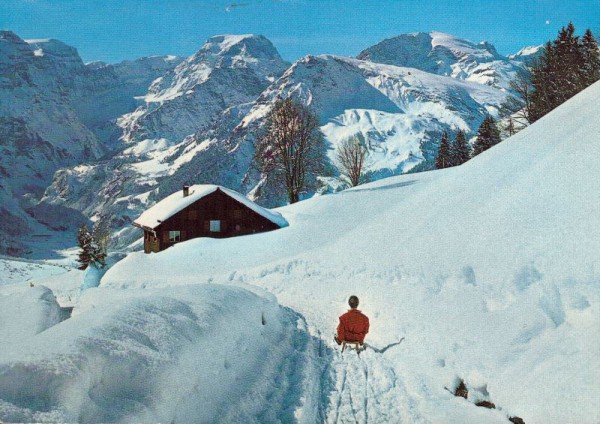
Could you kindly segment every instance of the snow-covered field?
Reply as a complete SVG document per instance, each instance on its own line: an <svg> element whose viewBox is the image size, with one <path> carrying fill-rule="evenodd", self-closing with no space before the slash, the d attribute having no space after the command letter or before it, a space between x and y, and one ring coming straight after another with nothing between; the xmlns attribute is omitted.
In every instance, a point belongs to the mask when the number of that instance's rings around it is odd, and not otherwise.
<svg viewBox="0 0 600 424"><path fill-rule="evenodd" d="M535 124L460 167L386 179L333 195L317 197L278 210L291 225L273 232L229 239L195 239L157 254L132 253L107 272L100 287L85 291L75 306L73 317L57 324L51 300L40 287L0 288L1 302L26 302L39 319L25 321L19 313L1 313L3 336L16 339L0 348L0 421L197 422L303 422L508 423L508 417L519 416L527 423L596 423L600 421L600 177L600 121L597 107L600 91L599 82ZM370 348L360 355L339 352L331 337L351 293L361 298L361 309L371 318ZM452 394L461 378L470 391L467 400ZM495 403L495 410L474 405L481 399ZM22 337L12 334L22 324Z"/></svg>

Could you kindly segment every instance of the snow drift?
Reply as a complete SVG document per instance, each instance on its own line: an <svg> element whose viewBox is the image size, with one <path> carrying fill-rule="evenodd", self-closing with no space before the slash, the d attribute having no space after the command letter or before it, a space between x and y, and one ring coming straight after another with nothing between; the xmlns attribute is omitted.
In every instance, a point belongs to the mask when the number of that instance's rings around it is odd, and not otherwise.
<svg viewBox="0 0 600 424"><path fill-rule="evenodd" d="M294 393L304 393L296 387L307 384L311 369L303 356L293 352L311 341L297 338L296 326L302 323L299 317L282 309L272 300L243 289L209 285L161 290L87 290L72 318L20 343L12 334L12 347L0 352L0 419L13 422L272 422L275 416L288 422L295 415L302 417L303 407L309 407L304 416L307 422L313 421L311 399L299 399Z"/></svg>

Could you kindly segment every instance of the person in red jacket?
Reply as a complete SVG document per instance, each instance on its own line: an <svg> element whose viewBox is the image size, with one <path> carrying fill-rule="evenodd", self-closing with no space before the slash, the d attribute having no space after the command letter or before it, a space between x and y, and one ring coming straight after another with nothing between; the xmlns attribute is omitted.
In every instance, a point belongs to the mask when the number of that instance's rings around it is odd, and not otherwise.
<svg viewBox="0 0 600 424"><path fill-rule="evenodd" d="M337 328L337 333L334 337L334 339L339 346L344 342L357 342L362 345L364 343L364 339L369 330L369 318L357 309L359 302L358 296L350 296L348 303L351 309L343 315L339 317L339 324Z"/></svg>

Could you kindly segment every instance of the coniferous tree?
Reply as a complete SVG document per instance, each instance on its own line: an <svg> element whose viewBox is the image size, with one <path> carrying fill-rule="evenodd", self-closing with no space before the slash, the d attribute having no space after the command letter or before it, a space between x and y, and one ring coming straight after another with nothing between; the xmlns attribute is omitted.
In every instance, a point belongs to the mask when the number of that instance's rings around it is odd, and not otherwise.
<svg viewBox="0 0 600 424"><path fill-rule="evenodd" d="M534 122L600 78L600 59L596 41L589 28L581 40L575 34L575 28L571 22L559 31L558 37L552 42L547 43L543 54L539 60L533 67L531 73L531 79L532 91L530 99L530 122Z"/></svg>
<svg viewBox="0 0 600 424"><path fill-rule="evenodd" d="M80 264L79 269L84 270L88 267L91 261L94 254L94 247L93 238L85 224L82 224L79 229L77 237L78 245L80 249L78 256L78 261Z"/></svg>
<svg viewBox="0 0 600 424"><path fill-rule="evenodd" d="M545 46L543 54L539 59L537 65L532 68L531 75L531 83L532 87L529 122L533 123L552 109L556 103L554 96L558 76L556 68L556 56L554 46L549 40Z"/></svg>
<svg viewBox="0 0 600 424"><path fill-rule="evenodd" d="M110 233L106 221L102 219L96 222L91 233L85 224L81 225L78 231L77 239L80 250L78 254L79 269L84 270L88 268L91 264L97 268L104 268L106 265L106 259L108 251L108 245L110 241Z"/></svg>
<svg viewBox="0 0 600 424"><path fill-rule="evenodd" d="M461 130L459 130L456 135L454 142L452 146L452 166L456 166L460 165L464 163L470 159L470 155L469 148L466 138L465 133Z"/></svg>
<svg viewBox="0 0 600 424"><path fill-rule="evenodd" d="M600 51L597 43L591 30L588 28L583 36L581 44L581 48L583 61L582 76L584 87L587 87L600 79Z"/></svg>
<svg viewBox="0 0 600 424"><path fill-rule="evenodd" d="M106 265L106 259L108 252L108 247L110 240L110 230L108 226L108 223L105 217L100 217L94 225L91 236L93 241L92 246L92 252L90 263L94 263L97 268L104 268Z"/></svg>
<svg viewBox="0 0 600 424"><path fill-rule="evenodd" d="M497 144L501 141L500 133L496 125L495 120L491 116L487 116L483 121L478 130L476 140L473 146L473 151L472 155L473 157L492 147Z"/></svg>
<svg viewBox="0 0 600 424"><path fill-rule="evenodd" d="M575 36L575 28L571 21L567 26L559 31L559 35L555 43L557 65L559 78L556 88L556 94L557 106L561 104L576 94L584 88L582 78L583 58L578 36Z"/></svg>
<svg viewBox="0 0 600 424"><path fill-rule="evenodd" d="M450 154L450 149L451 149L447 132L444 130L441 140L438 151L438 155L436 159L436 168L441 169L446 168L452 166L452 160Z"/></svg>

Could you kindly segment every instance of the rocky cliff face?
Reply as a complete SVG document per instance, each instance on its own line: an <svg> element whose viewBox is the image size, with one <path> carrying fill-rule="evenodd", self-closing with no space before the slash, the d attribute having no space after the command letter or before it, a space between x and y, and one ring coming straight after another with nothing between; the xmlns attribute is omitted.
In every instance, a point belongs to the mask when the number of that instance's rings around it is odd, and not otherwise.
<svg viewBox="0 0 600 424"><path fill-rule="evenodd" d="M145 104L132 113L121 118L120 124L123 129L123 139L128 142L135 142L147 139L165 139L172 142L178 141L206 126L220 113L229 107L253 101L264 89L290 65L283 61L270 41L261 36L247 35L238 36L228 35L211 37L198 52L181 63L174 69L154 81L144 98Z"/></svg>
<svg viewBox="0 0 600 424"><path fill-rule="evenodd" d="M2 208L0 208L0 232L3 236L28 233L36 224L30 217L35 214L33 207L51 181L56 170L68 166L94 161L111 150L110 135L116 127L116 118L135 106L134 95L143 95L151 81L176 64L172 65L165 59L154 58L116 65L85 66L75 49L57 40L24 40L9 31L0 31L0 164ZM11 244L7 240L3 245Z"/></svg>

